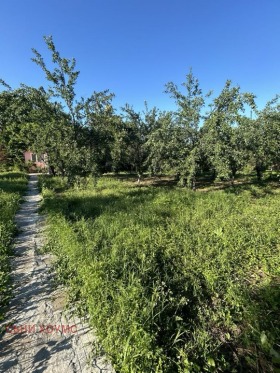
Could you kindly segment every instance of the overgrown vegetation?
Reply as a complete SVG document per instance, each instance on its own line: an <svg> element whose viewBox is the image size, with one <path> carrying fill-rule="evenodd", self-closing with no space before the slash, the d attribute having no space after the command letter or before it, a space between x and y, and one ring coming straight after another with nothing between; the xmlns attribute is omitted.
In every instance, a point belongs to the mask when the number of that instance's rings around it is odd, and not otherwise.
<svg viewBox="0 0 280 373"><path fill-rule="evenodd" d="M49 240L47 248L57 255L56 271L60 280L68 286L70 299L77 302L81 313L89 315L91 323L96 329L101 343L118 372L275 372L279 370L280 356L280 258L279 254L280 212L279 186L275 183L247 184L229 187L219 191L197 192L183 189L145 186L139 188L136 183L104 177L96 185L90 180L71 189L66 189L66 180L43 177L41 183L44 199L43 209L49 216Z"/></svg>
<svg viewBox="0 0 280 373"><path fill-rule="evenodd" d="M171 81L165 85L165 91L175 103L175 110L171 111L160 110L156 107L150 108L146 102L142 112L137 112L131 105L125 104L118 112L113 105L114 94L107 89L100 92L95 91L87 98L77 97L75 87L79 74L76 68L76 60L61 57L51 37L44 37L46 45L50 52L53 63L46 63L44 58L35 48L33 61L41 68L50 86L36 88L23 85L14 90L0 79L0 83L4 88L0 95L0 161L10 164L23 165L23 151L28 150L47 155L49 170L54 175L66 176L70 186L79 177L96 176L106 172L136 172L140 181L144 171L153 174L169 173L177 176L178 182L195 190L197 179L206 172L211 173L214 179L234 181L236 175L245 165L256 172L261 181L263 172L269 168L280 170L280 103L278 95L261 109L257 108L254 93L244 91L228 79L220 93L205 93L201 90L199 81L190 69L181 88Z"/></svg>
<svg viewBox="0 0 280 373"><path fill-rule="evenodd" d="M15 228L14 217L15 213L19 205L21 195L26 190L27 178L23 173L13 172L9 172L5 173L0 173L0 321L3 317L3 310L9 298L9 274L10 270L9 261L9 257L11 254L11 247L12 239L14 235L16 227Z"/></svg>
<svg viewBox="0 0 280 373"><path fill-rule="evenodd" d="M69 287L72 299L79 303L81 312L89 314L109 357L119 372L212 372L221 371L272 372L279 368L279 225L280 101L278 95L261 110L256 107L254 93L244 91L227 79L222 91L214 96L203 93L198 80L190 70L181 89L171 81L164 87L177 106L175 111L161 111L146 104L143 112L137 112L128 103L118 112L112 105L114 94L107 90L95 92L88 98L76 97L75 86L79 73L75 68L76 61L61 57L51 37L44 37L53 61L49 67L40 53L35 48L33 61L42 69L51 86L35 88L24 85L12 90L1 78L0 83L4 88L0 95L0 167L23 166L23 151L28 150L47 155L49 169L54 178L43 177L41 181L44 198L44 209L48 212L50 228L49 249L57 253L57 274ZM13 230L12 217L20 196L3 192L3 250L3 290L7 281L7 251ZM141 181L146 171L152 176L166 174L177 179L171 188L154 188ZM139 187L125 181L97 177L106 172L133 172L137 174ZM229 186L223 190L193 193L197 188L209 182L209 178ZM238 174L243 169L257 176L258 185L249 179L246 184L234 183ZM263 176L270 169L271 183L264 183ZM177 189L177 183L190 189Z"/></svg>

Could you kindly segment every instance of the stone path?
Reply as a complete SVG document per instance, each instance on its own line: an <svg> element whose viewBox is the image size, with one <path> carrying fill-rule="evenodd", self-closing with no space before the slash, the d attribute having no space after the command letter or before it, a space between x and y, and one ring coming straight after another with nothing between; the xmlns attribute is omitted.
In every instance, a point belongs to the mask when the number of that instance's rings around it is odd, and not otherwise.
<svg viewBox="0 0 280 373"><path fill-rule="evenodd" d="M16 216L16 221L20 232L15 243L15 256L12 260L13 297L10 303L9 310L5 322L0 323L0 330L4 331L0 334L0 372L14 373L47 372L53 373L79 372L86 373L95 372L102 373L114 371L104 358L94 356L93 351L95 339L86 322L71 315L63 310L65 303L64 291L62 287L55 288L50 268L52 258L50 254L41 255L37 250L42 244L44 222L43 217L38 214L38 209L41 198L37 188L37 175L30 175L28 190L25 200Z"/></svg>

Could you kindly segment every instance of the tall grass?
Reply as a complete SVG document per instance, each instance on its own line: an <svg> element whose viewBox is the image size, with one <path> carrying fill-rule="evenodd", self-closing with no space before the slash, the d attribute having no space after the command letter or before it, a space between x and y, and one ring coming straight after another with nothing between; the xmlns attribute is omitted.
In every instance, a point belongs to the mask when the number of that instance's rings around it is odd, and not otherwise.
<svg viewBox="0 0 280 373"><path fill-rule="evenodd" d="M279 253L280 213L279 189L266 186L253 186L230 188L224 191L201 193L172 188L133 187L125 182L107 179L102 179L95 188L90 182L83 190L75 189L67 190L60 181L58 194L53 179L50 190L48 178L43 180L44 208L49 216L49 236L48 249L53 251L57 256L56 270L59 277L69 288L70 299L77 302L82 313L89 315L101 342L118 372L239 372L274 371L279 363L280 321L280 257Z"/></svg>
<svg viewBox="0 0 280 373"><path fill-rule="evenodd" d="M0 320L3 320L3 309L9 298L9 275L10 269L8 257L12 254L11 247L12 240L16 229L14 221L14 216L19 205L21 195L25 191L27 183L27 178L23 173L15 172L8 172L4 173L0 173Z"/></svg>

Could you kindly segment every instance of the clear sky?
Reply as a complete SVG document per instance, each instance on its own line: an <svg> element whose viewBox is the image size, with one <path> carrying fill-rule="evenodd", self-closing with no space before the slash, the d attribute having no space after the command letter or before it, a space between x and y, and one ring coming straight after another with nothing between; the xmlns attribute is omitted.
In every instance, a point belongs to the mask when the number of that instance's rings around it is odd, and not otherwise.
<svg viewBox="0 0 280 373"><path fill-rule="evenodd" d="M164 92L164 85L171 80L180 86L191 66L205 93L212 89L217 96L226 80L230 79L244 91L251 91L258 96L257 102L260 108L280 90L280 0L79 0L1 0L0 5L1 20L0 25L0 77L15 89L21 82L36 87L46 84L43 73L31 60L32 55L31 48L35 48L45 57L50 56L43 40L43 35L52 35L56 46L63 57L71 58L75 56L80 74L77 89L78 96L88 96L94 91L109 89L117 95L114 103L117 108L128 102L137 110L142 110L145 99L150 107L156 106L163 110L173 109L173 102Z"/></svg>

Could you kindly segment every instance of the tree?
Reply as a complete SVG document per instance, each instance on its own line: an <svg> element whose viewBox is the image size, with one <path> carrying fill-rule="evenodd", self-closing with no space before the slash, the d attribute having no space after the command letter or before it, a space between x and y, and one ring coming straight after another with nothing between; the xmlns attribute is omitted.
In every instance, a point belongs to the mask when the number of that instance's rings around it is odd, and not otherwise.
<svg viewBox="0 0 280 373"><path fill-rule="evenodd" d="M146 168L147 152L146 143L154 121L154 117L156 114L156 109L153 109L155 113L146 113L143 118L140 113L136 112L130 105L126 104L126 106L122 108L123 113L123 120L125 124L126 130L126 134L127 152L131 169L136 171L138 178L139 183Z"/></svg>
<svg viewBox="0 0 280 373"><path fill-rule="evenodd" d="M236 173L244 164L245 159L240 139L241 133L239 129L239 125L245 118L244 112L247 104L250 108L255 109L254 95L250 93L241 93L239 86L233 87L231 81L227 79L225 86L219 96L215 98L211 107L211 111L205 121L202 131L202 137L201 144L203 151L206 155L217 177L221 179L226 179L230 178L234 180Z"/></svg>
<svg viewBox="0 0 280 373"><path fill-rule="evenodd" d="M31 60L42 68L46 75L47 80L53 84L49 89L51 96L61 98L66 103L71 119L72 125L77 125L79 122L77 116L77 112L74 100L76 95L74 89L77 79L79 75L79 71L75 71L76 61L74 58L70 60L66 58L62 58L56 48L53 41L52 36L45 36L44 39L48 48L51 52L52 56L52 61L56 66L51 72L47 67L41 54L34 48L31 49L36 56Z"/></svg>
<svg viewBox="0 0 280 373"><path fill-rule="evenodd" d="M280 169L280 97L278 94L275 98L267 103L264 109L260 114L259 119L263 124L265 128L265 132L266 134L268 147L267 147L266 151L269 155L270 166Z"/></svg>
<svg viewBox="0 0 280 373"><path fill-rule="evenodd" d="M114 95L107 90L100 92L94 92L91 97L83 102L82 100L82 110L79 112L83 114L82 122L83 120L84 144L88 147L90 152L94 158L97 169L100 172L110 171L112 166L111 148L112 148L114 140L114 124L119 121L114 113L112 102Z"/></svg>
<svg viewBox="0 0 280 373"><path fill-rule="evenodd" d="M23 164L23 152L32 147L33 142L37 135L36 128L44 126L45 122L47 118L44 114L45 112L43 108L49 105L48 98L43 88L37 89L23 85L19 88L14 90L10 88L0 93L0 117L1 145L3 150L6 154L8 159L11 164Z"/></svg>
<svg viewBox="0 0 280 373"><path fill-rule="evenodd" d="M178 156L182 144L180 144L180 131L179 127L175 126L174 121L174 114L171 112L160 112L158 115L157 121L146 142L146 147L148 154L147 158L146 163L150 169L152 174L157 173L169 172L178 169Z"/></svg>
<svg viewBox="0 0 280 373"><path fill-rule="evenodd" d="M52 37L44 37L46 44L52 55L52 60L55 65L53 71L47 68L43 58L37 50L33 48L34 57L33 61L41 67L45 74L47 79L51 84L49 91L51 97L57 98L65 104L67 109L66 113L61 118L59 123L63 124L60 128L63 132L64 139L55 153L61 157L60 161L64 174L68 177L68 181L72 183L77 175L81 176L85 176L89 174L96 174L98 167L98 141L96 141L100 133L97 127L104 124L112 114L111 102L113 95L107 91L101 92L95 92L87 99L81 98L79 102L75 100L75 85L80 72L75 70L76 63L75 59L70 60L66 58L61 57L54 44ZM58 137L60 137L60 131L58 131ZM65 151L67 147L70 151ZM53 122L51 128L55 125Z"/></svg>
<svg viewBox="0 0 280 373"><path fill-rule="evenodd" d="M265 171L269 163L269 153L268 151L269 147L268 140L264 124L260 118L256 119L244 118L240 123L240 131L242 135L241 140L241 147L245 150L246 164L251 165L257 173L257 179L261 182L263 172Z"/></svg>
<svg viewBox="0 0 280 373"><path fill-rule="evenodd" d="M177 157L177 164L176 171L181 179L180 181L184 186L187 182L190 187L195 188L196 177L199 171L200 166L199 157L200 152L199 147L200 147L199 140L200 136L199 131L199 127L202 117L202 109L205 104L205 97L200 88L198 79L194 77L191 69L190 71L186 76L186 80L182 85L186 90L186 94L181 93L177 86L172 81L166 84L166 92L174 99L178 109L175 114L176 118L174 136L171 142L176 142L175 148L178 148Z"/></svg>

